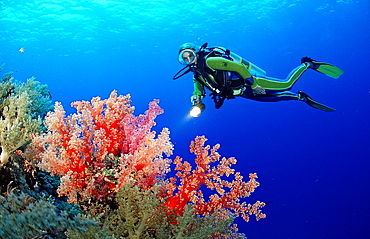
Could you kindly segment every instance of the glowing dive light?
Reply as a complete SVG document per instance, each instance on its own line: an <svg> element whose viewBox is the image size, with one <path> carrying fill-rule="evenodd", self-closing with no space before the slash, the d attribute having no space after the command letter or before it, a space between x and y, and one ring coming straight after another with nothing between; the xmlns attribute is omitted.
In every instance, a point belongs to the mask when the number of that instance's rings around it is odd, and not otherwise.
<svg viewBox="0 0 370 239"><path fill-rule="evenodd" d="M205 104L204 103L200 103L195 105L190 109L190 116L195 117L201 116L199 115L204 111L205 107Z"/></svg>

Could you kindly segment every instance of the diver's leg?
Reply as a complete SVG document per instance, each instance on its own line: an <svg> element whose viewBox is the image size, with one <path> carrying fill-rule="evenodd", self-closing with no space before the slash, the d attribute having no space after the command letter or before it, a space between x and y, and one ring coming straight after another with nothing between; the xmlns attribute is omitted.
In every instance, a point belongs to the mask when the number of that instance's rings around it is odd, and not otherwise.
<svg viewBox="0 0 370 239"><path fill-rule="evenodd" d="M267 90L275 91L277 92L291 89L292 87L306 70L309 68L309 64L307 64L303 63L292 71L290 73L287 78L283 80L281 79L271 77L263 76L256 76L255 79L257 82L257 84Z"/></svg>
<svg viewBox="0 0 370 239"><path fill-rule="evenodd" d="M298 93L294 93L289 91L281 91L283 92L269 93L262 95L241 95L241 97L263 102L275 102L292 100L296 100L305 102L307 104L312 107L326 112L330 112L335 111L335 109L320 103L314 100L304 92L300 91Z"/></svg>
<svg viewBox="0 0 370 239"><path fill-rule="evenodd" d="M272 93L271 94L271 90L269 94L269 92L266 92L266 94L258 94L254 95L248 94L241 95L241 97L246 98L253 100L264 102L276 102L281 101L296 100L300 100L300 95L296 93L294 93L290 91L284 91Z"/></svg>

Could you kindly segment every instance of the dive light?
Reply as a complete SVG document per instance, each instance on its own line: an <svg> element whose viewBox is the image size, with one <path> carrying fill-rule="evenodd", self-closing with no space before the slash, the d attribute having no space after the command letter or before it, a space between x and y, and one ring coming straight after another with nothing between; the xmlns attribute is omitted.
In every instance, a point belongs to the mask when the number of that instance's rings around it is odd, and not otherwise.
<svg viewBox="0 0 370 239"><path fill-rule="evenodd" d="M195 105L190 109L190 116L195 117L201 116L200 115L205 109L205 105L204 103L200 103Z"/></svg>

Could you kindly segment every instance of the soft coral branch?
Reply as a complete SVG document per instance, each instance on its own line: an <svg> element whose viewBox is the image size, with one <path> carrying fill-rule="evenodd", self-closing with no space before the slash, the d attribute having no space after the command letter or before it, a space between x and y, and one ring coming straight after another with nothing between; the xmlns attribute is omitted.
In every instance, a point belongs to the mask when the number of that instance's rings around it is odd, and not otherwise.
<svg viewBox="0 0 370 239"><path fill-rule="evenodd" d="M177 214L182 214L186 204L193 203L197 213L206 216L208 216L217 211L225 211L233 213L236 216L242 216L247 222L249 219L249 215L256 215L257 220L266 216L258 209L266 204L257 201L254 205L246 204L246 202L240 202L241 198L247 197L260 185L256 180L257 174L249 174L249 182L244 182L242 177L239 172L235 173L231 166L236 163L236 158L221 158L217 151L221 146L217 145L212 148L208 145L204 146L207 139L203 136L199 136L190 144L190 151L196 155L195 161L196 167L193 171L191 165L187 162L182 162L181 158L177 157L174 162L176 166L175 170L177 170L176 177L173 177L167 187L168 199L164 205L176 211ZM208 188L217 192L209 197L209 201L205 201L201 187L203 184ZM221 178L224 176L229 177L230 175L234 175L234 180L230 182ZM219 162L217 166L211 167L211 163ZM180 184L178 187L176 184L177 179L180 179Z"/></svg>
<svg viewBox="0 0 370 239"><path fill-rule="evenodd" d="M78 111L74 114L66 116L64 109L60 103L56 103L55 110L47 115L45 122L48 132L44 134L34 137L32 146L39 152L40 167L61 176L61 185L59 189L59 194L68 196L70 201L76 202L89 198L100 200L111 197L127 179L132 178L147 179L142 182L143 186L149 186L153 184L157 175L162 175L168 171L169 165L169 160L163 158L163 153L170 155L173 147L169 140L169 130L165 129L155 138L156 133L150 129L155 125L154 118L163 112L156 100L150 103L149 108L143 115L133 116L133 108L130 104L130 95L118 96L114 90L108 99L103 100L98 97L93 98L91 102L85 101L71 103Z"/></svg>

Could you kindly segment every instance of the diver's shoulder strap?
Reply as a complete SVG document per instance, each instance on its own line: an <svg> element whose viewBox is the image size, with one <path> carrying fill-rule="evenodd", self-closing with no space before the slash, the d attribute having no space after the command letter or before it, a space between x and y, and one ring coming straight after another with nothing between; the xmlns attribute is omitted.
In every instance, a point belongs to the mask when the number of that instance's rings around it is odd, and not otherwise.
<svg viewBox="0 0 370 239"><path fill-rule="evenodd" d="M230 60L233 60L230 54L231 52L231 51L225 48L221 47L213 47L211 48L207 48L208 52L209 53L205 56L208 57L222 57L226 58Z"/></svg>
<svg viewBox="0 0 370 239"><path fill-rule="evenodd" d="M204 43L200 48L198 52L197 52L200 57L217 56L221 56L229 58L231 61L232 59L231 55L231 51L223 47L218 46L214 47L207 47L208 45L208 43Z"/></svg>

